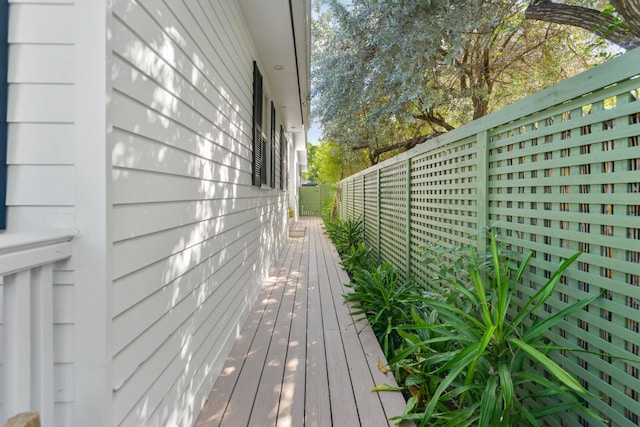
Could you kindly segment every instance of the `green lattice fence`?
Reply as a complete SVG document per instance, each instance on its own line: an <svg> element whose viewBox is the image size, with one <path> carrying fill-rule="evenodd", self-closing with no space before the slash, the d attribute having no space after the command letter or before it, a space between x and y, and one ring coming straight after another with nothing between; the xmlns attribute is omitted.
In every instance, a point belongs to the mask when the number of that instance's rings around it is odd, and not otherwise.
<svg viewBox="0 0 640 427"><path fill-rule="evenodd" d="M640 342L640 48L504 109L446 134L397 157L346 179L339 186L339 213L344 219L362 214L365 220L365 240L382 259L391 262L402 270L404 276L413 275L428 286L428 271L420 265L424 248L436 242L453 245L477 243L473 236L486 225L495 225L505 243L522 254L533 249L534 255L524 281L518 290L514 310L546 280L562 258L579 251L585 252L563 278L554 296L538 313L541 317L556 312L577 300L605 290L605 296L578 315L568 318L553 331L552 340L558 344L629 358L639 355ZM606 423L584 420L576 412L548 422L554 426L638 425L640 414L640 366L621 359L577 353L559 355L557 361L574 375L596 397L589 400L589 407L605 419Z"/></svg>

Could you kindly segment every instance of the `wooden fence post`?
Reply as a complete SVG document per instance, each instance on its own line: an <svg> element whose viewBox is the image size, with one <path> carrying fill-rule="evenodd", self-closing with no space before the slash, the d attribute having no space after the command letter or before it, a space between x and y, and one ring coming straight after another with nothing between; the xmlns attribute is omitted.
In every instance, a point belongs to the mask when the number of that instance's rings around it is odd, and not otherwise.
<svg viewBox="0 0 640 427"><path fill-rule="evenodd" d="M411 182L411 178L412 160L409 156L406 161L406 259L406 279L409 279L412 270L411 251Z"/></svg>
<svg viewBox="0 0 640 427"><path fill-rule="evenodd" d="M377 221L377 258L378 262L382 262L381 251L381 197L382 193L381 188L381 171L379 168L377 171Z"/></svg>
<svg viewBox="0 0 640 427"><path fill-rule="evenodd" d="M489 167L488 163L489 151L488 152L489 139L488 130L483 130L476 135L477 153L477 162L476 166L477 174L477 191L476 195L477 211L477 226L479 234L477 241L477 251L480 256L485 255L486 246L485 241L487 240L481 237L488 224L488 175Z"/></svg>

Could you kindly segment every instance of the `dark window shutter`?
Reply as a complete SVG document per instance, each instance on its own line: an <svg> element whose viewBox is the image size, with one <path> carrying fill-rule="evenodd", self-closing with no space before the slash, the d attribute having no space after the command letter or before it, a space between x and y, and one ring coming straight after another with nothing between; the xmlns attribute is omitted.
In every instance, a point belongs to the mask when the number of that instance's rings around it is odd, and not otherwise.
<svg viewBox="0 0 640 427"><path fill-rule="evenodd" d="M275 170L276 162L276 112L275 107L273 102L271 102L271 111L270 144L270 166L271 164L270 173L270 186L275 189L275 182L276 172Z"/></svg>
<svg viewBox="0 0 640 427"><path fill-rule="evenodd" d="M287 145L285 138L283 126L280 126L280 161L281 165L280 174L280 189L285 191L286 185L286 171L287 165L286 161Z"/></svg>
<svg viewBox="0 0 640 427"><path fill-rule="evenodd" d="M266 185L267 183L267 159L266 155L267 151L267 140L261 135L260 134L261 146L261 151L262 155L261 160L261 172L260 177L261 181L261 185Z"/></svg>
<svg viewBox="0 0 640 427"><path fill-rule="evenodd" d="M7 181L7 113L8 91L7 83L8 75L8 16L9 2L6 0L0 0L0 229L6 229L6 203Z"/></svg>
<svg viewBox="0 0 640 427"><path fill-rule="evenodd" d="M253 159L252 184L256 186L261 186L262 182L262 178L265 172L263 167L264 143L262 136L262 121L263 99L263 77L259 70L256 62L254 60L253 65Z"/></svg>

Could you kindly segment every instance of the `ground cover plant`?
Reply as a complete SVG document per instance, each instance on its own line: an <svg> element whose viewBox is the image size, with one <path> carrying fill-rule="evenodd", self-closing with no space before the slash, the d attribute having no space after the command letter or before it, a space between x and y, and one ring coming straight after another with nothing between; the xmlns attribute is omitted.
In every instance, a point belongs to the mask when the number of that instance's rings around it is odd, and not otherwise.
<svg viewBox="0 0 640 427"><path fill-rule="evenodd" d="M550 357L551 353L561 349L548 342L544 334L564 318L583 309L601 295L594 295L572 304L542 320L533 313L548 300L566 269L579 257L580 252L562 261L545 284L516 311L510 310L515 288L526 269L532 253L527 254L519 264L501 254L496 238L492 234L489 254L490 265L479 258L472 246L468 250L468 283L454 275L444 277L459 298L446 300L429 298L426 303L431 312L427 319L415 313L413 325L402 325L397 330L406 345L388 362L411 394L405 413L396 420L413 419L421 425L441 425L446 426L473 425L484 426L541 425L540 420L547 416L563 412L572 407L581 408L588 416L597 417L582 406L581 397L588 395L587 390Z"/></svg>
<svg viewBox="0 0 640 427"><path fill-rule="evenodd" d="M583 406L582 398L589 394L580 383L553 360L552 354L560 350L572 350L558 347L545 338L545 333L563 319L583 309L601 295L594 295L576 302L545 318L539 318L534 314L550 298L566 269L579 257L579 252L561 262L546 283L539 287L533 296L514 309L513 302L516 284L520 282L531 257L531 252L518 260L513 254L502 249L493 233L486 253L481 256L472 247L443 249L425 262L438 265L436 277L438 292L429 291L412 280L402 281L397 270L387 263L375 267L371 262L370 251L361 243L347 252L342 264L350 271L352 292L345 294L345 299L352 303L352 313L357 316L367 316L381 344L400 387L396 388L382 385L373 390L402 390L407 398L407 406L404 413L394 418L398 422L411 419L421 426L544 426L543 419L563 412L571 408L580 408L588 417L599 418Z"/></svg>
<svg viewBox="0 0 640 427"><path fill-rule="evenodd" d="M419 291L419 286L410 280L402 281L398 270L388 263L384 263L370 270L361 268L354 272L350 284L345 285L352 291L344 294L345 301L352 303L351 314L368 320L381 345L387 359L394 355L397 348L401 343L401 338L397 331L398 327L412 322L412 313L421 307L422 296Z"/></svg>
<svg viewBox="0 0 640 427"><path fill-rule="evenodd" d="M325 231L334 244L339 255L343 257L351 248L356 246L363 241L364 233L364 223L362 218L344 220L336 219L331 219L325 218Z"/></svg>

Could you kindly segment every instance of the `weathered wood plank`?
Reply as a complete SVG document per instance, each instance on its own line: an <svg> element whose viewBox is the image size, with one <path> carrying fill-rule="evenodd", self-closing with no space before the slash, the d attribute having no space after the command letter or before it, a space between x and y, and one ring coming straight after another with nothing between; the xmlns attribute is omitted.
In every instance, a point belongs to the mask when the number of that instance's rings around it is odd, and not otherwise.
<svg viewBox="0 0 640 427"><path fill-rule="evenodd" d="M317 228L313 227L310 231L310 246L308 284L308 313L306 378L305 421L306 425L315 426L331 425L331 413L329 397L328 378L321 306L318 271L317 254L317 241L320 237Z"/></svg>
<svg viewBox="0 0 640 427"><path fill-rule="evenodd" d="M385 363L380 347L370 328L355 324L342 297L348 277L340 265L336 251L322 231L320 218L304 218L306 229L304 239L290 239L286 253L272 277L269 291L259 304L239 338L197 422L196 426L239 425L318 426L337 425L394 425L387 418L402 413L405 403L401 393L375 393L370 390L379 383L396 384L391 374L385 375L377 369L379 360ZM274 305L269 308L267 300Z"/></svg>
<svg viewBox="0 0 640 427"><path fill-rule="evenodd" d="M333 425L340 426L355 426L361 424L359 419L355 400L352 387L352 379L349 373L349 368L344 351L341 333L337 330L325 330L325 343L326 349L331 408Z"/></svg>
<svg viewBox="0 0 640 427"><path fill-rule="evenodd" d="M247 355L258 332L263 318L269 309L269 303L278 291L278 283L274 281L265 286L250 317L240 333L223 369L214 386L208 400L205 404L196 423L197 427L207 427L220 425L227 409L228 405L245 363ZM283 266L289 254L289 245L279 267Z"/></svg>
<svg viewBox="0 0 640 427"><path fill-rule="evenodd" d="M344 305L342 294L344 290L338 271L334 270L329 286L333 287L333 294L335 307L342 337L352 385L361 425L386 425L387 420L378 395L370 390L375 386L372 377L371 370L359 338L353 319L348 312L348 306ZM329 257L334 261L332 254L324 252Z"/></svg>
<svg viewBox="0 0 640 427"><path fill-rule="evenodd" d="M369 367L374 386L385 384L397 385L391 372L384 373L377 369L378 363L386 366L386 360L381 348L373 331L368 323L364 321L360 321L355 325L359 332L359 339ZM377 394L387 419L396 416L401 415L406 407L406 403L402 394L395 392L378 392ZM404 422L401 426L408 426L413 425L413 423ZM389 426L395 426L394 421L388 421Z"/></svg>
<svg viewBox="0 0 640 427"><path fill-rule="evenodd" d="M283 282L285 286L278 313L261 377L251 413L249 424L254 425L262 424L269 425L275 424L278 414L281 393L291 329L291 315L294 309L295 298L298 285L297 273L300 267L300 261L302 252L298 241L291 245L293 254L293 258L289 271L281 271L282 275L276 279Z"/></svg>
<svg viewBox="0 0 640 427"><path fill-rule="evenodd" d="M318 277L320 288L321 306L323 321L323 326L325 330L338 330L339 326L337 321L336 312L331 291L329 271L322 246L326 244L326 237L323 233L318 236L317 253L316 261L318 265Z"/></svg>
<svg viewBox="0 0 640 427"><path fill-rule="evenodd" d="M309 265L309 240L307 235L302 244L301 261L296 275L297 287L293 311L291 315L292 323L281 393L278 415L278 425L287 426L304 425L305 414L304 399L298 396L304 396L306 372L306 356L308 293L307 289Z"/></svg>
<svg viewBox="0 0 640 427"><path fill-rule="evenodd" d="M267 360L267 354L273 335L278 314L281 306L285 288L285 281L278 279L290 270L293 260L295 246L289 245L287 254L284 262L273 280L274 284L270 297L265 302L264 312L252 343L246 357L239 376L227 405L223 420L221 425L244 425L248 423L251 413L248 409L248 402L255 402L255 398Z"/></svg>
<svg viewBox="0 0 640 427"><path fill-rule="evenodd" d="M337 317L342 335L352 380L352 385L358 409L361 425L394 425L387 418L403 413L405 404L404 399L400 393L375 393L371 391L377 384L373 377L379 378L376 372L384 375L377 369L378 361L385 363L385 359L373 332L370 328L364 329L366 322L362 321L357 324L349 313L349 309L342 296L347 290L343 285L349 282L349 278L345 271L340 267L338 254L330 243L325 240L324 252L329 268L330 285L333 291L334 301ZM402 403L400 410L386 415L382 400L384 394L398 398ZM394 379L391 375L382 382L393 383ZM366 351L363 343L363 339L368 341ZM385 396L385 402L393 403L395 399L388 400ZM396 411L395 407L388 412Z"/></svg>
<svg viewBox="0 0 640 427"><path fill-rule="evenodd" d="M340 260L336 250L325 236L323 247L326 263L328 267L328 276L334 299L334 305L344 343L352 381L352 386L357 405L361 425L395 425L388 418L402 414L406 405L404 398L401 393L388 392L384 393L374 393L370 390L376 385L383 383L397 385L391 373L386 375L378 370L378 361L386 365L386 360L373 332L364 320L356 323L349 313L349 308L344 302L342 294L348 291L343 285L349 282L349 277L340 264ZM402 423L404 427L414 423Z"/></svg>

